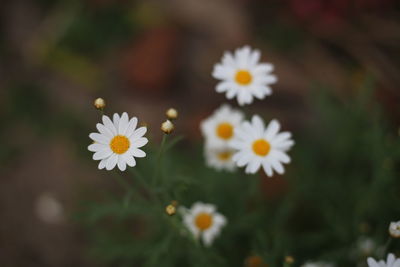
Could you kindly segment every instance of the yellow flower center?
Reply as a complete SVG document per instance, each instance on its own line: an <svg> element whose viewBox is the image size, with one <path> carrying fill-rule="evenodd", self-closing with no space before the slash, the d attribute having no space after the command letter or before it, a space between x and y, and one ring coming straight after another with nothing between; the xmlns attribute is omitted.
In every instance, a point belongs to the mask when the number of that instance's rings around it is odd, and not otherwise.
<svg viewBox="0 0 400 267"><path fill-rule="evenodd" d="M111 141L110 144L109 144L112 151L117 154L122 154L126 152L130 147L130 142L128 138L124 136L120 135L116 135Z"/></svg>
<svg viewBox="0 0 400 267"><path fill-rule="evenodd" d="M245 70L238 70L235 76L235 81L240 84L243 85L248 85L252 80L252 76L249 71Z"/></svg>
<svg viewBox="0 0 400 267"><path fill-rule="evenodd" d="M200 213L196 216L195 221L195 225L202 231L203 231L209 228L212 224L212 222L213 220L211 215L207 213Z"/></svg>
<svg viewBox="0 0 400 267"><path fill-rule="evenodd" d="M260 156L266 156L270 151L271 147L270 143L263 139L259 139L255 141L254 140L252 147L254 153Z"/></svg>
<svg viewBox="0 0 400 267"><path fill-rule="evenodd" d="M226 151L218 153L217 157L222 161L227 161L231 158L232 154L232 153L233 152Z"/></svg>
<svg viewBox="0 0 400 267"><path fill-rule="evenodd" d="M218 125L216 131L217 136L221 138L226 140L230 139L233 135L233 126L229 123L222 123Z"/></svg>

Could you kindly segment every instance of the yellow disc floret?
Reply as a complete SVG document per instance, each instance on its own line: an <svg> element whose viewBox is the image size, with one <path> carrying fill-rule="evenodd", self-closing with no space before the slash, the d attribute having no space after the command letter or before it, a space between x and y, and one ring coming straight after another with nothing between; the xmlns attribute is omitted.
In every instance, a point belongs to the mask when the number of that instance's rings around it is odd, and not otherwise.
<svg viewBox="0 0 400 267"><path fill-rule="evenodd" d="M216 131L217 136L221 138L226 140L230 139L233 135L233 126L229 123L222 123L218 125Z"/></svg>
<svg viewBox="0 0 400 267"><path fill-rule="evenodd" d="M218 153L217 157L222 161L229 161L227 160L231 159L232 155L232 152L229 151L226 151Z"/></svg>
<svg viewBox="0 0 400 267"><path fill-rule="evenodd" d="M238 70L235 76L235 81L241 85L248 85L252 80L252 76L249 71L245 70Z"/></svg>
<svg viewBox="0 0 400 267"><path fill-rule="evenodd" d="M212 223L213 220L211 215L208 213L199 213L195 218L195 223L196 227L202 231L203 231L211 227Z"/></svg>
<svg viewBox="0 0 400 267"><path fill-rule="evenodd" d="M112 139L110 143L110 147L113 152L117 154L122 154L126 152L130 147L130 143L129 139L126 136L118 135Z"/></svg>
<svg viewBox="0 0 400 267"><path fill-rule="evenodd" d="M265 156L269 154L271 147L270 143L267 141L263 139L259 139L255 141L254 140L252 147L254 153L260 156Z"/></svg>

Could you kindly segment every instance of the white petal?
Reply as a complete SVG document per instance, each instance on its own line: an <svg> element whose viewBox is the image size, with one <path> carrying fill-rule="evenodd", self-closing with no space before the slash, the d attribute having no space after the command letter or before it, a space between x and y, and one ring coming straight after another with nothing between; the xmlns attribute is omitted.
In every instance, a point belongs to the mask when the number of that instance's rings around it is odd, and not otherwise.
<svg viewBox="0 0 400 267"><path fill-rule="evenodd" d="M289 156L285 153L281 151L277 150L273 150L271 151L269 156L277 158L278 160L284 163L290 163L291 160Z"/></svg>
<svg viewBox="0 0 400 267"><path fill-rule="evenodd" d="M249 61L249 67L251 67L251 68L255 66L259 61L260 60L261 54L259 50L253 50L253 51L250 56Z"/></svg>
<svg viewBox="0 0 400 267"><path fill-rule="evenodd" d="M232 85L231 82L225 81L218 83L216 87L216 92L221 93L226 91L230 89L231 87L232 89Z"/></svg>
<svg viewBox="0 0 400 267"><path fill-rule="evenodd" d="M238 67L235 65L237 65L233 55L229 52L225 52L223 56L222 61L223 64L233 68Z"/></svg>
<svg viewBox="0 0 400 267"><path fill-rule="evenodd" d="M106 136L110 138L111 138L115 135L110 131L112 130L110 130L102 124L97 122L96 127L101 134Z"/></svg>
<svg viewBox="0 0 400 267"><path fill-rule="evenodd" d="M142 147L148 143L148 139L144 137L141 137L141 138L133 140L132 142L131 140L132 146L134 146L138 148Z"/></svg>
<svg viewBox="0 0 400 267"><path fill-rule="evenodd" d="M254 160L250 162L247 166L245 170L246 173L251 173L253 174L257 172L261 166L261 162L258 160Z"/></svg>
<svg viewBox="0 0 400 267"><path fill-rule="evenodd" d="M132 133L131 137L130 135L129 137L131 140L136 139L141 137L147 132L147 128L145 127L141 127L137 129Z"/></svg>
<svg viewBox="0 0 400 267"><path fill-rule="evenodd" d="M100 151L105 149L109 146L108 145L96 143L89 145L88 148L89 151L94 152Z"/></svg>
<svg viewBox="0 0 400 267"><path fill-rule="evenodd" d="M204 204L203 207L202 206L204 212L211 214L215 212L216 208L217 207L213 204Z"/></svg>
<svg viewBox="0 0 400 267"><path fill-rule="evenodd" d="M395 260L395 258L394 254L390 253L387 255L387 266L392 266Z"/></svg>
<svg viewBox="0 0 400 267"><path fill-rule="evenodd" d="M257 64L257 65L258 66L254 67L253 72L255 75L265 74L270 72L273 71L274 67L272 64L266 63Z"/></svg>
<svg viewBox="0 0 400 267"><path fill-rule="evenodd" d="M277 173L282 175L283 173L284 175L284 168L282 164L277 160L270 160L271 166Z"/></svg>
<svg viewBox="0 0 400 267"><path fill-rule="evenodd" d="M260 136L263 134L265 126L263 121L260 116L256 115L255 114L252 118L252 124L255 129Z"/></svg>
<svg viewBox="0 0 400 267"><path fill-rule="evenodd" d="M98 165L98 169L100 169L100 170L105 168L107 160L108 159L104 159L100 161Z"/></svg>
<svg viewBox="0 0 400 267"><path fill-rule="evenodd" d="M264 76L256 76L254 79L253 83L256 84L262 84L267 85L276 83L278 80L276 76L274 75L266 75Z"/></svg>
<svg viewBox="0 0 400 267"><path fill-rule="evenodd" d="M263 162L262 166L263 166L264 171L268 177L272 177L273 175L273 171L271 166L268 162L264 161L266 162Z"/></svg>
<svg viewBox="0 0 400 267"><path fill-rule="evenodd" d="M203 242L206 247L211 246L213 240L215 236L214 232L209 230L204 232L203 231L202 238Z"/></svg>
<svg viewBox="0 0 400 267"><path fill-rule="evenodd" d="M233 76L234 72L235 71L233 67L226 65L216 64L214 67L212 75L214 78L222 80L226 80Z"/></svg>
<svg viewBox="0 0 400 267"><path fill-rule="evenodd" d="M91 133L89 136L91 139L98 143L104 144L108 144L110 140L110 139L105 136L98 133Z"/></svg>
<svg viewBox="0 0 400 267"><path fill-rule="evenodd" d="M133 117L129 122L127 129L125 133L125 134L127 137L131 136L134 131L136 128L138 120L136 117Z"/></svg>
<svg viewBox="0 0 400 267"><path fill-rule="evenodd" d="M112 149L107 148L106 149L99 151L97 151L97 152L93 154L93 160L101 160L109 157L114 153L110 150Z"/></svg>
<svg viewBox="0 0 400 267"><path fill-rule="evenodd" d="M279 131L280 130L280 126L279 122L275 119L269 123L269 124L265 132L265 139L269 140L273 140L273 139Z"/></svg>
<svg viewBox="0 0 400 267"><path fill-rule="evenodd" d="M121 116L120 121L119 119L118 132L120 135L124 135L127 129L129 121L128 115L125 111Z"/></svg>
<svg viewBox="0 0 400 267"><path fill-rule="evenodd" d="M124 159L120 154L118 157L118 167L121 171L125 171L126 169L126 163Z"/></svg>
<svg viewBox="0 0 400 267"><path fill-rule="evenodd" d="M245 105L247 100L245 99L247 99L246 94L245 92L241 91L237 96L237 100L239 105L241 106Z"/></svg>
<svg viewBox="0 0 400 267"><path fill-rule="evenodd" d="M106 169L109 170L113 169L116 165L118 161L118 156L117 154L113 154L110 158L108 158L106 165Z"/></svg>
<svg viewBox="0 0 400 267"><path fill-rule="evenodd" d="M130 148L130 153L135 157L142 158L146 156L146 154L143 150L135 148L131 149Z"/></svg>
<svg viewBox="0 0 400 267"><path fill-rule="evenodd" d="M252 158L250 153L243 152L239 152L237 157L234 158L233 159L238 167L242 167L251 162L251 158ZM234 156L237 155L236 153ZM237 158L237 161L236 159Z"/></svg>
<svg viewBox="0 0 400 267"><path fill-rule="evenodd" d="M288 150L294 145L294 141L292 140L286 140L288 141L281 142L277 144L274 144L273 147L274 149L278 149L283 151L287 151Z"/></svg>
<svg viewBox="0 0 400 267"><path fill-rule="evenodd" d="M373 258L369 257L367 260L368 266L371 267L379 267L378 263Z"/></svg>
<svg viewBox="0 0 400 267"><path fill-rule="evenodd" d="M225 217L225 216L222 215L218 213L216 215L215 213L213 220L214 218L214 223L220 227L226 225L227 221Z"/></svg>
<svg viewBox="0 0 400 267"><path fill-rule="evenodd" d="M113 123L109 117L105 115L103 115L102 118L103 123L105 127L109 129L113 134L114 135L118 134L117 133L116 129Z"/></svg>
<svg viewBox="0 0 400 267"><path fill-rule="evenodd" d="M118 114L116 113L114 113L113 118L113 123L117 132L118 132L119 126L119 122L120 118Z"/></svg>
<svg viewBox="0 0 400 267"><path fill-rule="evenodd" d="M228 99L232 99L237 95L238 91L235 87L233 87L229 89L226 93L227 100Z"/></svg>
<svg viewBox="0 0 400 267"><path fill-rule="evenodd" d="M136 161L134 157L128 153L125 153L121 155L125 161L128 166L132 167L136 166Z"/></svg>

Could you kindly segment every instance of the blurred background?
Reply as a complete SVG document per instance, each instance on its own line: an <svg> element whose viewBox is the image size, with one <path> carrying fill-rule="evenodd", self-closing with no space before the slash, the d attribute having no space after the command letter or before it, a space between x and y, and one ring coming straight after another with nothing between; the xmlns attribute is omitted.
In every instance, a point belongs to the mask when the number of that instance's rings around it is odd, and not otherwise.
<svg viewBox="0 0 400 267"><path fill-rule="evenodd" d="M99 96L107 100L107 113L127 111L149 125L151 138L158 141L162 133L158 130L167 108L174 107L181 112L176 131L185 134L187 145L200 143L199 122L226 99L214 91L215 81L211 76L212 66L219 61L223 52L248 44L261 50L263 61L273 62L279 81L273 87L273 95L250 106L248 110L279 118L291 132L301 131L312 117L309 98L321 86L341 102L351 103L366 79L374 79L373 99L382 106L384 115L393 129L397 129L400 122L400 3L395 0L138 0L2 0L0 12L0 233L0 266L102 266L94 259L87 256L88 242L81 226L71 218L82 194L91 194L117 186L106 171L98 171L87 149L89 133L94 130L99 114L93 107L93 100ZM280 194L282 184L268 187L267 194Z"/></svg>

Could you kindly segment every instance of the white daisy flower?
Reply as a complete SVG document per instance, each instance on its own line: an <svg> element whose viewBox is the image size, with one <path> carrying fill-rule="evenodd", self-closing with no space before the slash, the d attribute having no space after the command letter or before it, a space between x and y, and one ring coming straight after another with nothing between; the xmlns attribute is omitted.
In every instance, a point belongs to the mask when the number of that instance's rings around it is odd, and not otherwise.
<svg viewBox="0 0 400 267"><path fill-rule="evenodd" d="M129 120L128 115L125 111L120 117L118 114L114 114L113 121L104 114L102 118L103 124L99 123L95 126L100 133L92 133L88 136L95 142L88 146L88 150L94 152L93 157L94 160L101 160L97 168L102 169L111 170L117 165L122 172L126 169L126 165L132 167L136 165L135 157L141 158L146 156L145 152L138 148L142 147L148 143L148 138L143 137L147 130L146 126L136 129L138 119L135 117Z"/></svg>
<svg viewBox="0 0 400 267"><path fill-rule="evenodd" d="M304 264L300 267L333 267L334 265L329 263L323 262L308 262Z"/></svg>
<svg viewBox="0 0 400 267"><path fill-rule="evenodd" d="M205 153L206 163L208 167L210 167L214 168L218 170L223 170L232 171L236 169L236 165L232 159L232 156L234 153L236 151L227 146L215 147L210 147L206 146L205 149Z"/></svg>
<svg viewBox="0 0 400 267"><path fill-rule="evenodd" d="M251 122L246 121L241 124L241 126L235 129L235 139L231 141L231 146L238 151L233 155L233 159L238 167L246 166L245 171L247 173L255 173L260 169L261 165L266 173L270 178L273 174L273 170L280 174L284 174L284 168L282 163L290 163L290 157L285 153L294 145L294 141L291 138L291 133L287 132L283 132L279 133L280 125L277 120L272 120L266 128L263 121L258 115L253 115Z"/></svg>
<svg viewBox="0 0 400 267"><path fill-rule="evenodd" d="M392 237L396 238L400 238L400 221L396 221L398 222L391 222L389 226L389 232Z"/></svg>
<svg viewBox="0 0 400 267"><path fill-rule="evenodd" d="M242 112L236 109L231 108L229 105L223 105L215 111L212 115L206 119L202 121L200 127L203 135L206 140L206 145L210 147L217 147L227 145L229 141L233 140L234 134L234 128L240 125L244 118L244 116Z"/></svg>
<svg viewBox="0 0 400 267"><path fill-rule="evenodd" d="M394 254L390 253L387 257L387 261L386 262L382 260L381 260L378 262L374 259L370 257L367 260L368 266L371 267L400 267L400 259L395 257Z"/></svg>
<svg viewBox="0 0 400 267"><path fill-rule="evenodd" d="M212 74L213 77L222 81L217 84L216 89L217 93L226 93L226 97L229 99L237 98L239 105L250 104L253 102L253 97L260 99L264 99L266 95L271 95L272 91L269 85L275 83L277 79L276 75L270 74L273 70L273 65L269 63L259 63L260 57L260 50L253 50L248 46L243 46L245 47L236 49L235 53L225 52L221 63L215 64Z"/></svg>
<svg viewBox="0 0 400 267"><path fill-rule="evenodd" d="M183 223L194 236L197 239L201 238L205 246L210 246L215 238L220 232L222 227L226 225L227 220L224 216L216 212L216 207L212 204L205 204L201 202L197 202L192 205L191 209L180 208L180 211L183 217Z"/></svg>

